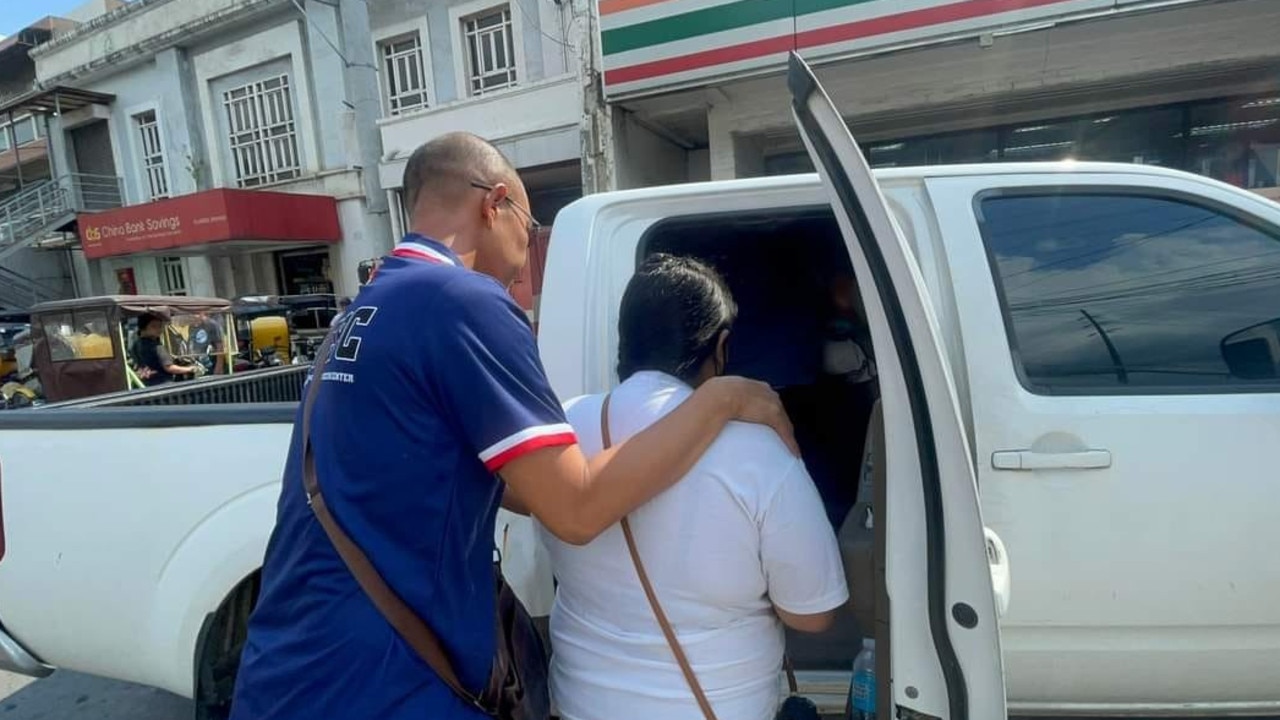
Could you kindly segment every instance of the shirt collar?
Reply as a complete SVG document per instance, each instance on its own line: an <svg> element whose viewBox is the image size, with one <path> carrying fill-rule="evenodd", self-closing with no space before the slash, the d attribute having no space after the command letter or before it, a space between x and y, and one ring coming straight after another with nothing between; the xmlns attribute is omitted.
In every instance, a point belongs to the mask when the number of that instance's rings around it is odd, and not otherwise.
<svg viewBox="0 0 1280 720"><path fill-rule="evenodd" d="M647 386L663 389L673 389L694 390L691 386L679 379L662 371L652 370L641 370L634 373L627 382L643 383Z"/></svg>
<svg viewBox="0 0 1280 720"><path fill-rule="evenodd" d="M460 258L447 246L435 240L416 233L408 233L393 251L392 255L396 257L419 259L438 264L445 264L462 267Z"/></svg>

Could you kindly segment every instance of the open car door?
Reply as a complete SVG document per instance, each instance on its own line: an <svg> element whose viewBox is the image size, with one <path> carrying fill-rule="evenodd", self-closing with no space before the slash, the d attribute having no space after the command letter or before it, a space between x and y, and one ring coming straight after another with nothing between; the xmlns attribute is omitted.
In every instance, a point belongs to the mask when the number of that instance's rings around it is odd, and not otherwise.
<svg viewBox="0 0 1280 720"><path fill-rule="evenodd" d="M875 610L879 717L1004 720L1006 709L998 620L972 457L962 423L954 382L946 365L938 329L915 257L894 221L879 188L846 125L807 64L793 52L788 75L796 124L826 188L860 284L878 365L885 436L883 488L877 488L876 527L884 576L884 594L877 599Z"/></svg>

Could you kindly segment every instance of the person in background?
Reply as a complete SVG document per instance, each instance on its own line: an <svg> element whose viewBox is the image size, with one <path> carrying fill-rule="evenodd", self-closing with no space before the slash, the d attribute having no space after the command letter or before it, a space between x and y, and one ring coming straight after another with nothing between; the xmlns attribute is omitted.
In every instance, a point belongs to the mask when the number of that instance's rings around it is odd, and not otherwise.
<svg viewBox="0 0 1280 720"><path fill-rule="evenodd" d="M822 632L849 596L836 539L805 465L767 428L734 423L726 427L680 482L630 514L636 545L656 594L717 716L726 720L770 720L778 708L785 625L800 631ZM543 531L559 586L551 619L553 697L563 720L699 720L703 717L639 583L620 527L615 525L589 544L578 548ZM626 288L620 309L618 375L622 382L611 394L608 409L612 442L623 442L675 411L703 385L721 374L727 361L726 346L737 311L727 286L711 268L693 259L658 254L645 262ZM602 451L602 394L568 402L567 417L586 453Z"/></svg>
<svg viewBox="0 0 1280 720"><path fill-rule="evenodd" d="M830 279L823 347L823 373L819 381L816 408L817 423L813 426L815 441L806 448L812 474L826 503L829 520L834 527L840 527L857 500L863 445L873 406L878 397L877 373L865 317L859 297L859 289L851 271L839 271Z"/></svg>
<svg viewBox="0 0 1280 720"><path fill-rule="evenodd" d="M224 340L224 333L218 322L210 317L207 312L199 311L194 314L195 321L188 329L188 345L192 354L202 362L213 360L207 366L213 374L223 374L225 365Z"/></svg>
<svg viewBox="0 0 1280 720"><path fill-rule="evenodd" d="M163 316L151 313L144 313L137 318L138 335L131 352L139 377L146 386L154 386L175 380L177 376L195 375L198 371L194 366L190 367L176 364L168 349L164 346L160 339L168 322Z"/></svg>
<svg viewBox="0 0 1280 720"><path fill-rule="evenodd" d="M824 374L853 385L868 383L876 378L875 362L865 348L870 348L869 335L865 331L865 321L860 310L857 285L852 275L840 272L830 281L830 318L826 324L823 359Z"/></svg>
<svg viewBox="0 0 1280 720"><path fill-rule="evenodd" d="M709 380L663 420L609 451L586 458L544 373L527 317L506 291L525 265L530 234L537 229L523 184L512 165L494 146L472 133L444 134L413 151L403 181L410 229L337 325L342 338L310 383L318 383L309 425L315 472L329 511L396 594L439 638L462 685L477 694L489 678L496 645L493 556L498 505L532 514L557 537L571 543L586 543L682 477L732 419L767 423L793 443L789 422L775 393L762 383L727 376ZM347 720L484 720L487 713L457 696L406 643L362 591L315 517L304 489L302 423L298 415L287 459L275 525L266 550L258 603L251 617L230 714L231 720L306 720L339 716Z"/></svg>
<svg viewBox="0 0 1280 720"><path fill-rule="evenodd" d="M330 328L336 327L348 309L352 298L344 296L338 300L337 306L338 310L332 319L330 324Z"/></svg>

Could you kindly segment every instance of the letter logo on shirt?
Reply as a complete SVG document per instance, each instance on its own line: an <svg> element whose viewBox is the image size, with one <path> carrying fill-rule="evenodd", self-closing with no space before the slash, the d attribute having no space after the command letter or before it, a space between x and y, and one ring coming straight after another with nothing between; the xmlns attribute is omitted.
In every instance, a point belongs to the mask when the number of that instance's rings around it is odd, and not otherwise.
<svg viewBox="0 0 1280 720"><path fill-rule="evenodd" d="M362 339L355 329L369 326L377 311L377 306L362 306L344 316L338 326L339 338L335 345L333 357L339 360L353 362L357 359Z"/></svg>

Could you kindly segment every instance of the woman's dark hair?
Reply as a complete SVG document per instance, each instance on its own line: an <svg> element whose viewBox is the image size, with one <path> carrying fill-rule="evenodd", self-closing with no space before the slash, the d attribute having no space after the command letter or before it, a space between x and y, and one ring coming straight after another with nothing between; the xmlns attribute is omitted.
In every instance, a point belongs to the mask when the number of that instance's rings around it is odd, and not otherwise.
<svg viewBox="0 0 1280 720"><path fill-rule="evenodd" d="M691 384L706 361L714 353L721 331L729 329L736 319L737 307L726 284L716 271L699 260L659 253L647 258L629 282L622 298L620 311L618 375L623 381L638 371L649 370L664 372Z"/></svg>

